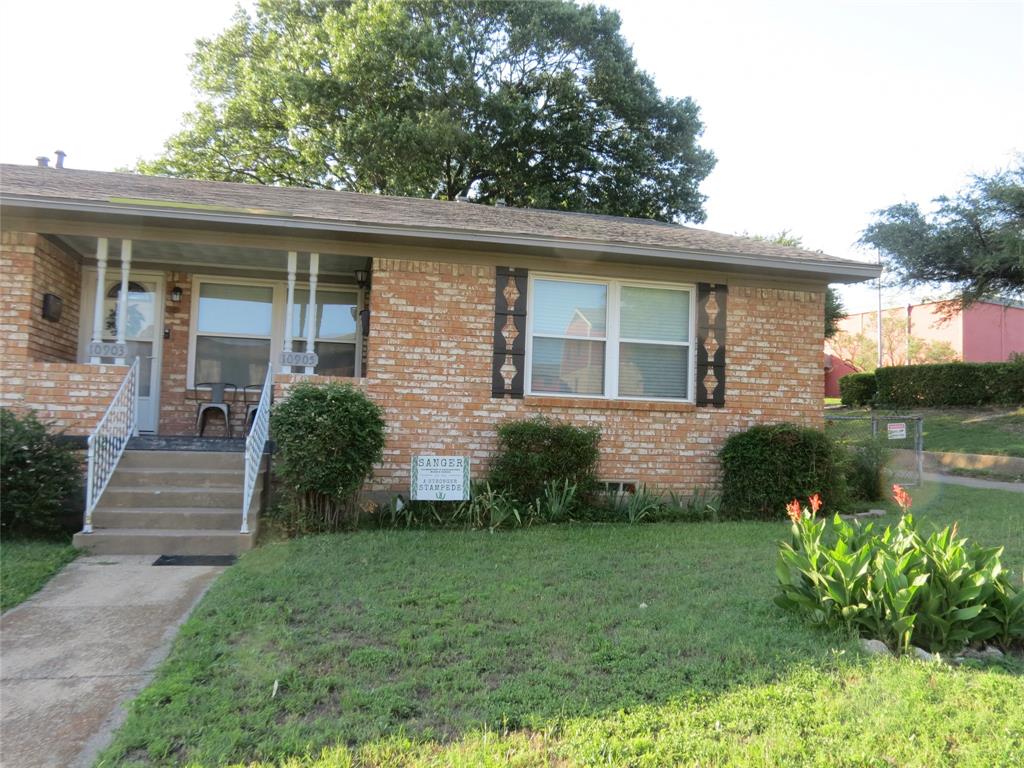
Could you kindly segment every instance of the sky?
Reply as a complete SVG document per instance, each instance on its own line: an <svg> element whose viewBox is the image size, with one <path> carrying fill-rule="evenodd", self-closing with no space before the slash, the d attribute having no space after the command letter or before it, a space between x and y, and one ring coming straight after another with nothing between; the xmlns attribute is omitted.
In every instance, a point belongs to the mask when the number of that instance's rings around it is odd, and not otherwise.
<svg viewBox="0 0 1024 768"><path fill-rule="evenodd" d="M728 233L772 234L784 229L803 238L804 245L836 256L874 260L855 243L875 210L906 200L928 207L935 196L955 193L974 175L1006 168L1024 147L1024 0L997 2L910 2L603 0L622 15L622 31L639 63L666 96L694 98L706 124L701 144L715 152L719 163L701 188L707 196L705 228ZM235 9L237 0L178 0L169 4L114 0L49 2L5 2L0 9L0 160L31 165L37 155L66 150L68 167L109 171L130 166L139 158L156 156L195 100L187 64L196 39L223 30ZM866 285L843 289L844 302L850 311L870 310L877 299L873 288ZM885 305L905 304L911 295L892 288L885 293Z"/></svg>

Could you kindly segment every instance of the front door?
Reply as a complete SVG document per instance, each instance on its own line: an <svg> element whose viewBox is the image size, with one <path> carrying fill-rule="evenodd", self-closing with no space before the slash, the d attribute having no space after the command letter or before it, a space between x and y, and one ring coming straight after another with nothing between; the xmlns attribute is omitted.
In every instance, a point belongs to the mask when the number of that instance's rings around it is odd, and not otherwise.
<svg viewBox="0 0 1024 768"><path fill-rule="evenodd" d="M140 432L156 432L158 423L160 370L163 315L163 275L133 274L129 282L125 335L128 354L127 363L139 358L139 374L138 423ZM121 286L120 274L115 277L108 275L103 293L104 299L102 337L104 341L117 341L118 303ZM91 336L96 276L94 272L85 282L82 318L86 337ZM113 358L102 358L103 363L114 363Z"/></svg>

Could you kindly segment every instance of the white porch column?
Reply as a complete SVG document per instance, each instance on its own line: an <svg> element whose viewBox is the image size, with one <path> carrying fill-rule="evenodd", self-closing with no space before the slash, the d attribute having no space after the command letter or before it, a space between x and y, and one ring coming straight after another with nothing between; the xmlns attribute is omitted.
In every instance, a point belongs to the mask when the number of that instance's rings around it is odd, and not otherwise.
<svg viewBox="0 0 1024 768"><path fill-rule="evenodd" d="M132 251L132 241L124 238L121 249L121 286L117 309L117 335L116 340L119 347L123 350L126 343L126 332L128 297L130 267ZM114 361L118 364L126 364L126 358L120 357Z"/></svg>
<svg viewBox="0 0 1024 768"><path fill-rule="evenodd" d="M292 251L288 253L287 301L285 323L284 354L281 359L287 359L292 352L293 332L294 292L295 288L297 264L297 252ZM282 372L293 373L293 366L282 366Z"/></svg>
<svg viewBox="0 0 1024 768"><path fill-rule="evenodd" d="M307 310L307 323L306 350L307 354L315 354L315 339L317 331L316 294L318 275L319 253L310 253L309 282L309 302ZM305 366L305 374L314 374L315 366Z"/></svg>
<svg viewBox="0 0 1024 768"><path fill-rule="evenodd" d="M95 299L92 334L91 339L94 352L102 342L104 317L105 284L109 243L108 238L98 238L96 255L97 261L97 279L95 291ZM101 362L101 356L94 355L89 358L91 363L97 364Z"/></svg>

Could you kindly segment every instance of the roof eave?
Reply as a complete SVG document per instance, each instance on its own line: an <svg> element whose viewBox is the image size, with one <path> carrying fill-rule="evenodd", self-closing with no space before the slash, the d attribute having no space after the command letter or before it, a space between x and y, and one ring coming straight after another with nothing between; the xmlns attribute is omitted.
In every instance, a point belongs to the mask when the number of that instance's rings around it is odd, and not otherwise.
<svg viewBox="0 0 1024 768"><path fill-rule="evenodd" d="M607 257L628 257L667 263L703 263L716 266L822 276L830 282L856 282L879 277L881 267L868 263L828 260L802 260L752 254L748 255L704 250L632 245L622 243L537 237L533 235L381 224L218 211L131 205L102 202L3 194L0 190L0 204L34 210L135 218L142 217L201 224L275 228L308 232L358 234L474 245L490 244L516 248L566 250Z"/></svg>

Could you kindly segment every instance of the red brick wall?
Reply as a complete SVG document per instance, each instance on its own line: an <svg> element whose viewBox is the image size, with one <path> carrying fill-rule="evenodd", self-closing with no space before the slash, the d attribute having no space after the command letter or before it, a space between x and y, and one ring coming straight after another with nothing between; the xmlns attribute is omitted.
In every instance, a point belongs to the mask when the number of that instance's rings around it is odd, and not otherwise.
<svg viewBox="0 0 1024 768"><path fill-rule="evenodd" d="M26 358L30 360L76 362L77 356L81 282L81 266L77 258L40 234L4 231L0 237L0 358ZM43 298L46 293L55 294L63 300L61 319L56 322L45 320L41 315Z"/></svg>
<svg viewBox="0 0 1024 768"><path fill-rule="evenodd" d="M719 470L716 454L727 436L761 422L791 421L816 426L822 423L822 389L821 362L824 286L819 290L792 290L731 282L727 323L727 387L725 408L698 408L689 404L540 397L501 400L490 397L495 275L493 267L377 259L374 264L368 373L362 388L384 408L388 434L384 460L376 472L370 491L407 491L411 455L424 452L471 455L475 478L483 473L495 447L495 429L500 420L541 414L576 423L600 426L602 433L600 475L607 479L639 480L661 488L684 490L717 484ZM278 377L278 396L300 377Z"/></svg>

